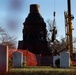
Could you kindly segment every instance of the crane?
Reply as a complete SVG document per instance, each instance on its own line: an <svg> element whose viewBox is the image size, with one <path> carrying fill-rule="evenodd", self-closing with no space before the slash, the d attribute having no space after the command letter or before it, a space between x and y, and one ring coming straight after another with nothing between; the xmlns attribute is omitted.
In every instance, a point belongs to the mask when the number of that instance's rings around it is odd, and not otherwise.
<svg viewBox="0 0 76 75"><path fill-rule="evenodd" d="M53 15L54 17L52 27L52 35L51 39L53 40L50 41L54 43L56 39L57 31L55 18L56 17L55 4L55 0L54 1L54 10Z"/></svg>
<svg viewBox="0 0 76 75"><path fill-rule="evenodd" d="M70 57L72 57L73 52L73 48L72 35L72 29L73 31L72 25L72 21L74 18L74 17L71 13L71 0L67 0L67 5L68 9L67 13L66 11L64 12L65 20L65 28L66 40L66 49L68 50L69 48L70 52Z"/></svg>
<svg viewBox="0 0 76 75"><path fill-rule="evenodd" d="M74 18L74 17L71 13L71 0L67 0L67 10L69 10L64 12L65 22L65 28L66 40L66 50L69 50L70 52L70 57L72 57L73 52L73 48L72 35L72 29L73 31L72 25L72 21ZM53 27L57 26L55 24L55 16L56 12L54 11L54 13L53 17L54 15L53 26ZM54 0L54 4L55 5L55 1L56 0ZM55 7L56 6L54 6L54 10L55 10ZM56 34L55 33L55 35L56 35Z"/></svg>

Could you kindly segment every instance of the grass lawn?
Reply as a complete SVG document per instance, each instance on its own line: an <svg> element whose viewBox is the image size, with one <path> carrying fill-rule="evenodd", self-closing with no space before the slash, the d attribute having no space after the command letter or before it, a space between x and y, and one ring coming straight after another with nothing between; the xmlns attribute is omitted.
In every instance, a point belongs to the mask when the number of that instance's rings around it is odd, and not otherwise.
<svg viewBox="0 0 76 75"><path fill-rule="evenodd" d="M53 68L49 66L35 66L37 67L32 67L18 68L11 68L8 73L0 73L0 75L76 75L76 67L66 68Z"/></svg>

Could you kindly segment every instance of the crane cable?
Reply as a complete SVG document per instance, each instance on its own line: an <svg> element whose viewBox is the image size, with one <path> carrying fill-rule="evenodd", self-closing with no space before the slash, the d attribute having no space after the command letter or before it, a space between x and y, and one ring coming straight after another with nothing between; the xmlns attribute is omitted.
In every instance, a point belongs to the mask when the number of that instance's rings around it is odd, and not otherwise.
<svg viewBox="0 0 76 75"><path fill-rule="evenodd" d="M54 10L55 12L56 1L54 0Z"/></svg>
<svg viewBox="0 0 76 75"><path fill-rule="evenodd" d="M54 0L54 10L53 14L54 18L53 23L53 27L56 27L56 23L55 19L56 13L55 11L56 1Z"/></svg>
<svg viewBox="0 0 76 75"><path fill-rule="evenodd" d="M51 42L54 42L56 40L56 36L57 32L56 26L55 15L56 17L55 6L55 0L54 1L54 9L53 16L54 16L52 28L52 36L51 40L52 38Z"/></svg>

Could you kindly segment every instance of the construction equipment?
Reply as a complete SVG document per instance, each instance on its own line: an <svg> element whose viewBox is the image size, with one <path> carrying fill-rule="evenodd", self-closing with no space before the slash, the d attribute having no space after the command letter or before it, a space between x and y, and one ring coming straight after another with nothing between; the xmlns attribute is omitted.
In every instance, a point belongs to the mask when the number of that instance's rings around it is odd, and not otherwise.
<svg viewBox="0 0 76 75"><path fill-rule="evenodd" d="M53 28L52 31L52 41L50 42L54 42L56 40L56 36L57 32L55 19L55 13L56 15L55 10L53 14L54 18L52 28Z"/></svg>
<svg viewBox="0 0 76 75"><path fill-rule="evenodd" d="M55 18L56 14L55 9L55 2L57 1L54 0L54 10L53 15L54 17L52 27L52 33L51 42L55 42L56 38L57 31Z"/></svg>
<svg viewBox="0 0 76 75"><path fill-rule="evenodd" d="M72 29L73 31L72 25L72 21L74 18L72 14L71 16L71 0L67 0L68 11L66 12L67 11L64 12L65 20L65 28L66 40L66 49L69 50L70 50L70 57L72 57L73 52L73 48L72 35Z"/></svg>

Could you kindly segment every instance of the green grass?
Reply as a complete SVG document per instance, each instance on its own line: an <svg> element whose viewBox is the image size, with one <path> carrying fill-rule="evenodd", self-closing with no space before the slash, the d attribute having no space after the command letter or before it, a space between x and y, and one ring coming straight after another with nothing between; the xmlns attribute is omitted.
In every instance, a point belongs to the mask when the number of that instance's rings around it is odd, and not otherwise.
<svg viewBox="0 0 76 75"><path fill-rule="evenodd" d="M45 66L41 67L42 66L38 66L36 67L32 67L18 68L11 68L8 73L2 73L4 74L0 73L0 75L76 75L76 67L66 68L68 69L64 68L53 68L49 66Z"/></svg>

